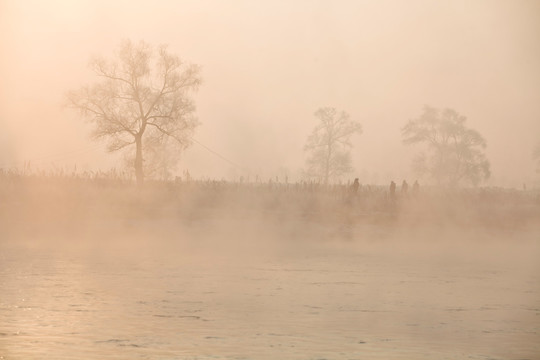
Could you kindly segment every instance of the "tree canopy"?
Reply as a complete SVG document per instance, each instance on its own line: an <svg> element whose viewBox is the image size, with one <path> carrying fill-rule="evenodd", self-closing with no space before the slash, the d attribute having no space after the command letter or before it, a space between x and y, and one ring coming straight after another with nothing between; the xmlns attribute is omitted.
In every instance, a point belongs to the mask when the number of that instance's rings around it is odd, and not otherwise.
<svg viewBox="0 0 540 360"><path fill-rule="evenodd" d="M466 127L466 117L451 109L441 110L426 106L419 118L411 120L402 128L403 140L405 144L424 144L427 151L420 154L413 163L414 170L421 175L428 175L440 185L456 186L464 182L469 182L475 185L490 177L490 165L483 151L486 147L486 142L479 132Z"/></svg>
<svg viewBox="0 0 540 360"><path fill-rule="evenodd" d="M352 146L350 139L353 134L362 132L362 128L361 123L351 120L349 114L343 111L339 112L334 108L330 107L324 107L317 110L314 114L319 120L318 124L313 130L311 134L308 138L304 150L310 153L307 162L307 166L306 175L326 184L332 179L352 171L352 163L350 149Z"/></svg>
<svg viewBox="0 0 540 360"><path fill-rule="evenodd" d="M177 56L170 53L165 45L154 48L143 41L136 43L126 40L121 43L114 59L96 58L89 65L100 81L67 94L70 105L80 110L83 116L94 125L92 136L96 139L106 138L108 142L108 151L115 151L135 146L135 153L132 157L137 183L142 185L144 177L144 154L168 148L164 145L167 138L173 138L180 150L189 147L194 130L199 124L194 114L195 105L191 95L201 85L200 66L185 63Z"/></svg>

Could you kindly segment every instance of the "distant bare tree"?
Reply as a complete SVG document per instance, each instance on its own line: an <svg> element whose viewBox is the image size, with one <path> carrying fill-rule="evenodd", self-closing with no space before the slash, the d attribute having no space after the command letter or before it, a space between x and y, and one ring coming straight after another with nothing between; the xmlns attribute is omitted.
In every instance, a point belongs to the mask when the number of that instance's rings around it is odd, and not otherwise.
<svg viewBox="0 0 540 360"><path fill-rule="evenodd" d="M413 169L421 175L425 174L430 176L440 185L455 186L467 180L474 185L490 177L490 165L483 151L487 145L484 139L477 130L469 129L465 126L466 118L455 111L451 109L440 110L426 106L418 119L411 120L401 129L405 144L415 144L422 143L426 145L429 154L421 153L413 163Z"/></svg>
<svg viewBox="0 0 540 360"><path fill-rule="evenodd" d="M147 151L157 151L166 138L173 138L181 149L190 146L193 132L199 123L194 115L195 105L189 94L198 89L201 82L199 66L185 63L178 57L170 53L164 45L160 46L155 50L145 42L133 43L127 39L121 43L115 60L110 61L100 58L93 60L90 65L95 74L101 79L98 83L68 93L69 104L79 110L94 125L93 138L98 139L105 138L109 139L108 150L112 152L135 145L135 154L133 158L133 165L138 185L142 185L144 180L144 155Z"/></svg>
<svg viewBox="0 0 540 360"><path fill-rule="evenodd" d="M338 113L335 108L325 107L317 110L314 114L320 121L308 138L304 149L308 154L306 176L314 178L326 184L332 179L352 171L352 163L350 151L352 147L350 140L351 136L356 133L361 134L362 130L361 124L350 119L349 114L343 111Z"/></svg>

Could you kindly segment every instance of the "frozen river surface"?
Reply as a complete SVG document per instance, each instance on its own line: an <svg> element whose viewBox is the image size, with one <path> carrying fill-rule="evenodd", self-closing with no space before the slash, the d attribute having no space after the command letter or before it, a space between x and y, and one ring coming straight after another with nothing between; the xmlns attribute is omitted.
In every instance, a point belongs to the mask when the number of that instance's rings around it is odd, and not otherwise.
<svg viewBox="0 0 540 360"><path fill-rule="evenodd" d="M420 245L410 246L390 241L380 245L362 239L292 244L290 239L273 245L265 238L261 244L254 240L229 244L225 238L219 247L212 239L198 236L197 241L158 232L118 243L105 238L81 247L65 241L53 245L43 242L2 243L0 257L0 359L26 359L450 359L540 359L540 282L537 245L522 245L516 249L507 245L480 246L475 249L464 246Z"/></svg>

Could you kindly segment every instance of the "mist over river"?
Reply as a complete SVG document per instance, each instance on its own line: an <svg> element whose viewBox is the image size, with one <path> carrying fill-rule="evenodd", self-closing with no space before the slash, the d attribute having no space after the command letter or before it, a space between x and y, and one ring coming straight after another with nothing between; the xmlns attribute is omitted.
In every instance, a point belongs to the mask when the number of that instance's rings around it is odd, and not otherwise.
<svg viewBox="0 0 540 360"><path fill-rule="evenodd" d="M538 262L539 246L535 233L502 233L442 231L438 229L389 228L365 225L333 226L300 219L276 222L269 220L249 221L232 215L219 218L192 219L183 221L173 218L123 223L121 232L103 219L84 229L61 232L28 228L13 232L0 243L0 359L406 359L538 359L540 354L540 275Z"/></svg>

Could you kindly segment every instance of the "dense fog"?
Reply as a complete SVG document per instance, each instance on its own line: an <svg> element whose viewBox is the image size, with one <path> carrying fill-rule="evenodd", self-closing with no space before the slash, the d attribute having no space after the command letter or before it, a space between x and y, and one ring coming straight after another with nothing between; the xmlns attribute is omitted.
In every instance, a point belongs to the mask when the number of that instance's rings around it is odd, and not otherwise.
<svg viewBox="0 0 540 360"><path fill-rule="evenodd" d="M188 170L197 178L233 179L248 175L268 178L284 174L300 179L306 156L303 150L307 136L316 124L315 110L327 106L345 111L363 126L363 134L353 138L352 158L355 171L349 178L361 177L362 183L387 184L392 180L414 179L410 164L416 150L402 144L400 130L408 120L419 116L424 105L453 109L468 118L468 125L482 134L487 142L486 153L493 167L489 185L521 188L524 182L530 187L539 184L532 153L540 138L540 49L538 42L540 9L535 2L479 1L475 2L383 1L310 1L276 2L222 1L136 2L81 1L67 4L61 1L1 1L1 11L0 116L3 125L1 166L23 166L26 160L41 168L63 167L94 170L122 166L121 157L106 154L105 145L88 140L90 129L77 113L64 107L66 92L98 80L86 64L95 56L113 58L121 39L143 40L154 46L167 43L171 52L192 63L200 65L203 83L195 97L200 126L194 134L197 140L239 166L232 166L196 143L184 152L177 172Z"/></svg>
<svg viewBox="0 0 540 360"><path fill-rule="evenodd" d="M152 1L0 1L0 327L0 359L420 359L536 359L540 357L540 44L540 5L531 1Z"/></svg>

